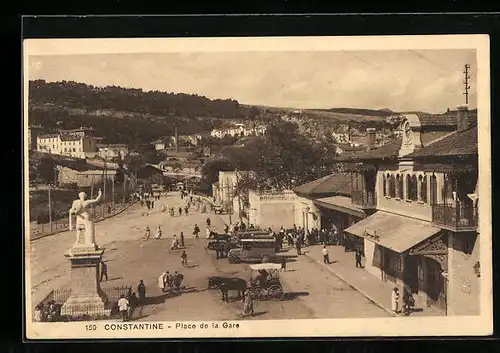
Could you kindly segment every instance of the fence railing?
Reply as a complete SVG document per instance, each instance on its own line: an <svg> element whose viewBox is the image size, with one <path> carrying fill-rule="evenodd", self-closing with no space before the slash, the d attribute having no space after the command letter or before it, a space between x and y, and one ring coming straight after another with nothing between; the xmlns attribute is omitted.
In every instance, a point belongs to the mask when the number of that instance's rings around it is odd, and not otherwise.
<svg viewBox="0 0 500 353"><path fill-rule="evenodd" d="M98 319L109 319L109 316L103 315L102 309L102 305L93 305L85 304L80 306L74 305L69 308L65 308L65 315L61 315L61 309L63 305L70 297L72 292L71 289L60 289L52 291L41 301L36 305L42 307L42 321L73 321L86 320L91 317L93 320ZM105 308L110 310L111 317L117 317L119 313L117 305L118 301L122 295L129 298L132 292L132 286L119 286L121 287L102 288L103 292L107 295L108 302ZM53 304L53 308L51 308L51 303Z"/></svg>
<svg viewBox="0 0 500 353"><path fill-rule="evenodd" d="M432 223L456 231L469 231L475 229L478 225L478 208L470 206L450 205L438 204L432 205Z"/></svg>
<svg viewBox="0 0 500 353"><path fill-rule="evenodd" d="M33 240L63 231L69 230L69 221L66 214L66 217L55 220L50 223L44 223L30 222L30 239ZM122 211L137 201L134 201L114 203L114 208L111 200L110 202L95 205L93 209L93 218L96 222L114 215Z"/></svg>
<svg viewBox="0 0 500 353"><path fill-rule="evenodd" d="M360 190L353 190L351 194L351 196L352 204L363 208L372 208L376 207L376 199L375 192L371 192Z"/></svg>

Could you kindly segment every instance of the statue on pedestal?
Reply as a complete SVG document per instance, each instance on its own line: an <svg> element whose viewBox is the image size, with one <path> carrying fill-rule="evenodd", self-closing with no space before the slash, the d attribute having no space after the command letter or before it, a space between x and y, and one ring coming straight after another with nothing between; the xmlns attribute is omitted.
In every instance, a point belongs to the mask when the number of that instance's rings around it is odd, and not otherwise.
<svg viewBox="0 0 500 353"><path fill-rule="evenodd" d="M73 231L72 218L72 214L76 214L76 226L77 236L75 246L95 246L94 222L93 222L90 210L90 206L101 201L102 195L101 189L99 189L97 197L94 199L85 200L87 196L85 192L80 192L78 195L80 199L73 201L71 209L69 211L69 229Z"/></svg>

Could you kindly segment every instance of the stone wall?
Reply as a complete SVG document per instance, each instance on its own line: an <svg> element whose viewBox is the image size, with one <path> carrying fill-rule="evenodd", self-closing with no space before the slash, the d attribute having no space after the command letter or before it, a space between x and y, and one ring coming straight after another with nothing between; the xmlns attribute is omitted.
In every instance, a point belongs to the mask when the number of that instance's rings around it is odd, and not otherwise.
<svg viewBox="0 0 500 353"><path fill-rule="evenodd" d="M447 315L480 315L480 277L477 276L474 266L478 262L480 257L479 242L479 234L466 232L462 233L450 233L448 240L449 247L448 258L448 271Z"/></svg>
<svg viewBox="0 0 500 353"><path fill-rule="evenodd" d="M249 212L249 222L262 228L272 227L270 228L277 230L282 226L286 228L291 228L295 223L297 208L297 197L293 191L288 190L280 192L275 192L259 193L254 191L250 191L249 196L249 201L250 205Z"/></svg>

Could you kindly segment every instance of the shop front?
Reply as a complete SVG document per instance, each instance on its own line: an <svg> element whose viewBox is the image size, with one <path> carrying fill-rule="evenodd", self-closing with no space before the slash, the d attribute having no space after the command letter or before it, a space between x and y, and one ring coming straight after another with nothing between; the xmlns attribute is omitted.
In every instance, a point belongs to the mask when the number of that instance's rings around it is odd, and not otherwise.
<svg viewBox="0 0 500 353"><path fill-rule="evenodd" d="M340 196L333 196L314 200L314 204L317 206L321 213L321 229L332 229L332 226L340 232L343 232L346 242L351 250L358 249L364 252L364 238L354 235L345 233L344 230L348 228L352 225L360 221L366 217L366 213L361 209L353 205L352 205L350 197Z"/></svg>
<svg viewBox="0 0 500 353"><path fill-rule="evenodd" d="M420 266L418 256L410 255L411 249L417 245L439 233L441 229L431 226L430 223L382 211L378 211L372 215L354 224L344 231L362 238L365 243L365 267L367 271L378 277L384 282L390 282L402 286L407 285L415 294L419 288L419 270Z"/></svg>

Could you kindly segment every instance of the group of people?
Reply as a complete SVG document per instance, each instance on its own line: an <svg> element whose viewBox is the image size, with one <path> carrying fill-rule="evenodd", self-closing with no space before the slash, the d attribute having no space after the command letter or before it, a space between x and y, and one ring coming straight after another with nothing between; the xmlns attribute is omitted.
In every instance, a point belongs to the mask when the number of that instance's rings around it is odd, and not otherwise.
<svg viewBox="0 0 500 353"><path fill-rule="evenodd" d="M33 318L35 322L51 322L58 321L61 313L61 306L57 304L54 300L50 300L45 306L43 303L38 304L35 308L34 314L34 318Z"/></svg>
<svg viewBox="0 0 500 353"><path fill-rule="evenodd" d="M168 271L167 271L163 273L158 277L158 285L162 292L173 291L179 291L180 289L181 284L184 278L183 274L179 273L178 271L174 271L173 275Z"/></svg>
<svg viewBox="0 0 500 353"><path fill-rule="evenodd" d="M161 239L162 237L162 231L160 225L156 226L155 239ZM146 226L145 233L143 240L146 241L150 239L151 233L149 226Z"/></svg>
<svg viewBox="0 0 500 353"><path fill-rule="evenodd" d="M132 318L136 308L141 305L141 309L145 303L146 299L146 287L143 280L141 279L137 287L137 293L140 294L138 298L135 292L130 293L127 295L121 294L117 304L119 312L121 316L123 321L128 321Z"/></svg>
<svg viewBox="0 0 500 353"><path fill-rule="evenodd" d="M415 301L413 296L409 287L405 285L403 288L402 306L402 310L399 309L399 297L400 299L399 291L400 291L398 287L394 287L391 296L391 305L393 313L396 314L402 313L407 316L411 313L412 309L415 305Z"/></svg>

